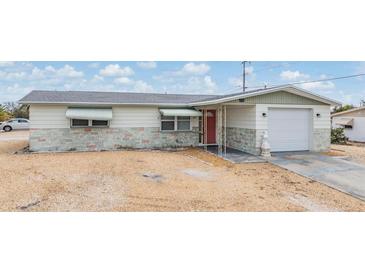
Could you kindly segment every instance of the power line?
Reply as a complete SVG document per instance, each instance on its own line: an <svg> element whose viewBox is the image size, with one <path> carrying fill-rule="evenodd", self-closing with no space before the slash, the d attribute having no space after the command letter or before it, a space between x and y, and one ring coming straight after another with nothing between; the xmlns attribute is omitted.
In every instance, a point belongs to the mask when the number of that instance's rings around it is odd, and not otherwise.
<svg viewBox="0 0 365 274"><path fill-rule="evenodd" d="M257 69L253 68L253 73L255 73L263 71L270 69L274 69L282 67L289 65L296 64L300 62L298 61L296 62L291 62L290 64L286 62L287 63L284 63L276 65L267 66L262 68ZM241 74L233 76L234 77L243 77L243 73L241 73ZM246 75L251 75L248 73L246 73ZM253 61L248 62L251 64L252 62ZM241 63L242 65L242 62Z"/></svg>
<svg viewBox="0 0 365 274"><path fill-rule="evenodd" d="M331 78L327 78L321 79L304 81L300 81L289 83L278 85L270 85L270 87L279 87L288 85L292 85L310 83L322 82L331 81L344 79L351 78L365 76L365 73L360 73L362 74L358 74L343 76L335 77ZM262 85L263 86L248 87L251 88L259 88L264 86Z"/></svg>

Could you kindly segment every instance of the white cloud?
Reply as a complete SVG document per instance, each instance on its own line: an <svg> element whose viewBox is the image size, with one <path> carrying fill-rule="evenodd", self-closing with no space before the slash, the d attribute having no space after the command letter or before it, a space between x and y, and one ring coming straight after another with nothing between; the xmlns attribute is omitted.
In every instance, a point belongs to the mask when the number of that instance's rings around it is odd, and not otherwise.
<svg viewBox="0 0 365 274"><path fill-rule="evenodd" d="M134 81L127 77L119 77L121 78L116 78L114 81L114 83L119 84L125 85L129 85L134 83Z"/></svg>
<svg viewBox="0 0 365 274"><path fill-rule="evenodd" d="M217 87L216 83L212 80L211 76L205 76L204 79L204 83L209 90L215 90Z"/></svg>
<svg viewBox="0 0 365 274"><path fill-rule="evenodd" d="M171 75L168 73L164 73L160 75L156 75L152 76L152 79L166 84L175 82L176 79Z"/></svg>
<svg viewBox="0 0 365 274"><path fill-rule="evenodd" d="M210 69L210 65L209 67L208 65L203 63L199 64L196 64L191 62L184 65L180 72L181 73L185 75L187 74L194 75L203 75L207 73Z"/></svg>
<svg viewBox="0 0 365 274"><path fill-rule="evenodd" d="M6 80L10 81L15 80L21 80L25 78L27 74L26 73L21 71L19 72L10 72L0 71L0 76L1 80Z"/></svg>
<svg viewBox="0 0 365 274"><path fill-rule="evenodd" d="M252 75L254 70L253 66L248 66L250 67L245 67L245 74L248 75Z"/></svg>
<svg viewBox="0 0 365 274"><path fill-rule="evenodd" d="M103 77L99 75L97 75L95 74L92 79L91 81L96 82L103 82L104 81L104 77Z"/></svg>
<svg viewBox="0 0 365 274"><path fill-rule="evenodd" d="M139 81L135 81L134 84L133 90L137 92L153 92L154 90L152 86L141 80L137 80Z"/></svg>
<svg viewBox="0 0 365 274"><path fill-rule="evenodd" d="M94 68L92 69L99 68L100 64L97 62L92 62L94 63L91 63L87 66L90 68Z"/></svg>
<svg viewBox="0 0 365 274"><path fill-rule="evenodd" d="M85 74L81 71L77 71L71 66L66 64L66 65L58 70L55 71L58 76L72 78L77 78L85 76L83 75Z"/></svg>
<svg viewBox="0 0 365 274"><path fill-rule="evenodd" d="M45 72L37 67L36 67L34 68L33 68L31 73L30 78L35 80L40 79L42 79L46 77L45 74Z"/></svg>
<svg viewBox="0 0 365 274"><path fill-rule="evenodd" d="M217 85L213 79L209 76L192 76L188 78L171 85L165 87L165 91L166 90L170 93L186 93L190 94L194 93L205 94L213 94L216 90L217 92Z"/></svg>
<svg viewBox="0 0 365 274"><path fill-rule="evenodd" d="M157 67L157 63L152 61L148 62L137 62L137 65L142 68L145 69L153 69Z"/></svg>
<svg viewBox="0 0 365 274"><path fill-rule="evenodd" d="M130 76L134 74L134 71L129 67L128 66L124 67L120 67L119 64L110 64L105 67L105 68L100 70L99 73L101 76L110 77L117 77Z"/></svg>
<svg viewBox="0 0 365 274"><path fill-rule="evenodd" d="M236 87L242 87L242 85L243 81L241 77L231 77L228 79L228 83L233 86Z"/></svg>
<svg viewBox="0 0 365 274"><path fill-rule="evenodd" d="M154 90L152 86L145 82L141 80L137 80L131 79L127 77L121 77L113 79L115 80L112 81L119 86L128 86L128 88L126 88L126 91L135 92L153 92Z"/></svg>
<svg viewBox="0 0 365 274"><path fill-rule="evenodd" d="M183 78L185 78L187 82L188 81L188 77L198 76L202 76L206 74L210 70L210 66L204 63L196 64L192 62L185 64L181 69L172 71L166 71L164 72L160 75L156 75L152 77L153 79L161 82L166 84L177 83ZM180 84L176 84L175 86L176 86Z"/></svg>
<svg viewBox="0 0 365 274"><path fill-rule="evenodd" d="M73 67L67 64L62 67L58 69L57 69L52 66L46 66L43 70L36 67L33 68L30 76L28 77L32 80L36 80L52 78L80 78L84 76L84 74L82 71L78 71Z"/></svg>
<svg viewBox="0 0 365 274"><path fill-rule="evenodd" d="M15 84L9 85L0 86L0 90L2 90L0 93L0 103L12 101L16 101L18 100L26 94L35 88L32 86L22 86L22 85L18 83L13 83Z"/></svg>
<svg viewBox="0 0 365 274"><path fill-rule="evenodd" d="M310 76L306 74L302 73L298 71L292 71L289 70L281 72L280 77L285 80L289 80L304 79L309 78Z"/></svg>
<svg viewBox="0 0 365 274"><path fill-rule="evenodd" d="M5 67L14 66L15 64L15 62L11 61L0 61L0 67Z"/></svg>
<svg viewBox="0 0 365 274"><path fill-rule="evenodd" d="M305 83L298 85L302 88L305 89L318 91L325 90L335 89L335 85L333 82L329 81L322 81L324 82L319 82Z"/></svg>

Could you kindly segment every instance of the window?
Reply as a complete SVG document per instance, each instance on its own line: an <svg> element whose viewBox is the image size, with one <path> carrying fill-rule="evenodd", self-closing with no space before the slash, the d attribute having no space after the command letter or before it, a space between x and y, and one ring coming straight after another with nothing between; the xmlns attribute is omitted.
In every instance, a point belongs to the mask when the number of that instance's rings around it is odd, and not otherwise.
<svg viewBox="0 0 365 274"><path fill-rule="evenodd" d="M190 117L182 117L178 116L177 119L177 130L190 130Z"/></svg>
<svg viewBox="0 0 365 274"><path fill-rule="evenodd" d="M347 129L352 129L354 127L351 125L344 125L344 128Z"/></svg>
<svg viewBox="0 0 365 274"><path fill-rule="evenodd" d="M78 119L71 119L71 127L108 127L109 125L109 121L107 120L96 120Z"/></svg>
<svg viewBox="0 0 365 274"><path fill-rule="evenodd" d="M72 119L71 122L72 127L87 127L89 124L89 120L77 119Z"/></svg>
<svg viewBox="0 0 365 274"><path fill-rule="evenodd" d="M161 130L165 130L166 131L170 130L171 131L175 130L175 117L173 116L161 116Z"/></svg>
<svg viewBox="0 0 365 274"><path fill-rule="evenodd" d="M23 119L19 119L18 122L21 123L28 123L28 121Z"/></svg>
<svg viewBox="0 0 365 274"><path fill-rule="evenodd" d="M161 130L164 131L187 131L191 130L190 125L190 117L176 116L163 116L162 114L161 119Z"/></svg>
<svg viewBox="0 0 365 274"><path fill-rule="evenodd" d="M106 120L92 120L92 126L101 127L107 127L108 125L108 121Z"/></svg>

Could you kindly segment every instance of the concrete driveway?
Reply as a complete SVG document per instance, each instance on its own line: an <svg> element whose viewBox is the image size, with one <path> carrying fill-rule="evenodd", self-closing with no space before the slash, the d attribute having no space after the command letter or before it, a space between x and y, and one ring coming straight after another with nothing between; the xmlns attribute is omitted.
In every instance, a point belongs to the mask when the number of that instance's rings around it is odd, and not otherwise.
<svg viewBox="0 0 365 274"><path fill-rule="evenodd" d="M295 152L293 153L273 153L273 157L269 161L274 164L291 171L319 182L361 199L365 201L365 166L350 161L342 158L331 157L317 153L303 152Z"/></svg>

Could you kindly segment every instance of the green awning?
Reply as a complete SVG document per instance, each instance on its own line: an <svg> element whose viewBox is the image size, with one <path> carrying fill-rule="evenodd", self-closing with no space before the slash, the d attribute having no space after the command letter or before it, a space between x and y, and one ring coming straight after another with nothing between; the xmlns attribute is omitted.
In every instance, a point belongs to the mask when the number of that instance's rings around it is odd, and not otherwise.
<svg viewBox="0 0 365 274"><path fill-rule="evenodd" d="M97 120L112 120L113 115L112 114L112 108L108 109L88 108L68 108L66 112L66 117L72 119L76 119Z"/></svg>
<svg viewBox="0 0 365 274"><path fill-rule="evenodd" d="M190 109L160 109L160 113L165 116L180 116L191 117L195 117L202 116L202 113L196 110Z"/></svg>

